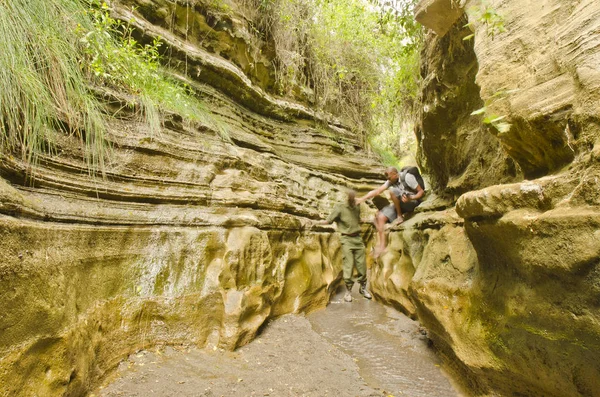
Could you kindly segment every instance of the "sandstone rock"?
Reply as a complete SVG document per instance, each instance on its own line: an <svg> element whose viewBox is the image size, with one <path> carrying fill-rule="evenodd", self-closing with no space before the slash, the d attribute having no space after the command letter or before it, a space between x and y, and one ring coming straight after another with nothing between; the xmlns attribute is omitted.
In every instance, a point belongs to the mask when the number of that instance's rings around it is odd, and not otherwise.
<svg viewBox="0 0 600 397"><path fill-rule="evenodd" d="M389 266L383 259L379 269L394 269L385 273L376 268L373 292L387 301L416 313L434 343L475 395L592 396L600 391L600 366L595 358L600 352L600 319L598 315L598 273L600 268L599 197L597 77L598 27L600 7L593 1L567 3L550 0L533 4L501 0L487 2L501 17L506 31L492 35L480 16L468 9L480 3L470 0L464 7L475 30L474 53L460 41L462 34L458 23L441 39L432 36L424 52L424 80L422 120L417 130L420 137L420 156L429 167L436 192L456 200L455 212L423 212L390 233L392 255L400 256L409 246L411 272ZM485 105L489 114L504 115L511 125L508 131L477 129L469 113ZM404 286L392 294L387 294L388 279ZM471 147L459 139L461 135L475 138ZM475 73L481 96L470 82Z"/></svg>
<svg viewBox="0 0 600 397"><path fill-rule="evenodd" d="M464 13L458 1L452 0L421 0L415 8L415 19L420 23L436 32L438 36L442 37L449 31L452 26L460 17Z"/></svg>
<svg viewBox="0 0 600 397"><path fill-rule="evenodd" d="M269 84L260 70L250 74L240 54L244 49L238 22L224 18L225 25L212 38L222 46L216 54L199 47L198 37L182 43L185 10L197 26L208 30L206 16L189 4L158 1L135 1L139 6L135 24L147 39L160 34L176 58L190 61L173 72L206 100L207 111L226 126L226 138L212 122L188 123L176 115L166 114L163 128L153 136L136 118L110 119L108 136L114 152L104 178L89 178L78 141L72 137L61 137L61 153L41 158L33 176L25 163L7 156L0 158L0 298L4 304L0 317L0 395L83 395L131 352L158 344L217 346L231 350L249 341L269 318L292 312L306 312L324 307L341 277L339 238L329 229L307 230L308 221L326 215L345 195L344 189L371 190L382 174L377 162L361 151L359 140L331 115L316 114L304 105L273 98L264 92ZM173 26L152 25L174 11L176 15ZM128 19L132 11L115 1L116 14ZM126 101L118 92L110 93L111 102Z"/></svg>
<svg viewBox="0 0 600 397"><path fill-rule="evenodd" d="M587 150L589 144L595 140L593 132L598 109L595 104L598 98L597 81L600 74L598 55L599 36L593 33L598 29L600 10L594 1L585 1L566 4L556 0L549 0L533 4L524 4L520 2L492 1L488 3L502 16L506 31L491 38L484 24L478 23L474 14L469 20L476 25L475 50L479 64L477 79L484 101L503 90L512 90L511 94L490 104L489 112L498 115L505 115L512 126L508 132L497 135L505 149L520 166L527 177L538 177L557 170L572 161L578 151Z"/></svg>
<svg viewBox="0 0 600 397"><path fill-rule="evenodd" d="M478 117L471 116L472 112L485 106L474 78L478 71L478 61L472 47L472 41L463 41L463 37L472 32L463 26L468 22L463 16L443 38L431 33L426 36L426 44L422 52L423 64L421 68L423 83L420 101L422 105L416 129L419 160L429 175L432 187L436 194L455 200L464 192L500 183L506 183L522 177L519 167L502 148L497 138L483 125Z"/></svg>
<svg viewBox="0 0 600 397"><path fill-rule="evenodd" d="M479 201L461 197L457 206L467 219L464 225L458 219L440 223L439 215L421 214L408 221L390 236L390 256L402 254L399 249L407 245L412 247L409 260L414 271L408 273L398 268L383 273L388 266L384 257L372 273L375 277L371 285L374 293L406 311L415 310L416 315L429 332L430 338L473 392L509 394L517 390L524 395L594 395L599 385L600 367L594 357L599 353L600 320L597 315L598 272L600 268L600 219L597 208L570 206L571 193L561 199L553 195L553 200L544 200L545 191L534 189L522 191L519 186L551 186L550 177L518 185L498 186L467 194L472 197L478 195ZM387 295L388 284L403 284L402 290Z"/></svg>

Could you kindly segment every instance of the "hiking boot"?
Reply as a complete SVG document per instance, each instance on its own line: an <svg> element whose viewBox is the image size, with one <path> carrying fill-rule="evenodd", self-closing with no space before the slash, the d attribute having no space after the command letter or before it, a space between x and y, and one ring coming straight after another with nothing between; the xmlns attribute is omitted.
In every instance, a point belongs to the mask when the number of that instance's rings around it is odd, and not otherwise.
<svg viewBox="0 0 600 397"><path fill-rule="evenodd" d="M344 296L344 301L348 302L352 302L352 297L350 291L346 291L345 295Z"/></svg>
<svg viewBox="0 0 600 397"><path fill-rule="evenodd" d="M360 285L359 292L362 295L367 299L372 299L372 296L366 287L366 283L364 283Z"/></svg>
<svg viewBox="0 0 600 397"><path fill-rule="evenodd" d="M344 296L344 301L349 302L353 301L352 300L351 292L352 286L353 285L346 285L347 290Z"/></svg>

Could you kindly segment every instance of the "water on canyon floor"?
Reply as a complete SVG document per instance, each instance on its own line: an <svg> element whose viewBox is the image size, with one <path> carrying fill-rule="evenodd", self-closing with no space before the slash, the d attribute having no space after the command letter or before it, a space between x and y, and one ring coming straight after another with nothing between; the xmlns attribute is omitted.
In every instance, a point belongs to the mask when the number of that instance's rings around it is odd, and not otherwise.
<svg viewBox="0 0 600 397"><path fill-rule="evenodd" d="M441 361L429 345L428 340L419 324L396 310L355 294L353 302L349 304L344 302L341 295L337 295L330 303L326 310L315 312L308 316L314 330L354 359L357 363L361 377L370 385L383 391L385 395L420 397L448 397L461 395L443 371Z"/></svg>
<svg viewBox="0 0 600 397"><path fill-rule="evenodd" d="M233 352L227 352L211 346L203 349L161 347L135 353L122 363L107 384L89 395L106 397L127 396L175 396L179 397L198 396L350 396L371 397L375 396L448 397L461 395L442 371L441 364L422 333L418 324L395 310L365 299L354 291L354 301L350 303L343 302L341 293L334 297L327 308L306 316L288 315L271 322L253 342Z"/></svg>

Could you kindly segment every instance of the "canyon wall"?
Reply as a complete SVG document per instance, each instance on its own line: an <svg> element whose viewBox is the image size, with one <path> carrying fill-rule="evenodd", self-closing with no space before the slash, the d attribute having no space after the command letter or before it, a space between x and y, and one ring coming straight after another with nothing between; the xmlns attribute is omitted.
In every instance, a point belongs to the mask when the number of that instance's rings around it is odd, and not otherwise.
<svg viewBox="0 0 600 397"><path fill-rule="evenodd" d="M243 18L229 10L211 10L197 2L143 1L112 3L114 16L132 22L141 41L161 36L174 76L187 83L206 104L206 122L188 122L176 114L164 113L163 128L153 135L134 113L127 114L126 99L119 92L101 91L109 113L121 108L120 117L110 119L109 132L112 154L105 178L89 176L78 138L58 135L60 152L41 158L33 171L28 165L10 156L0 157L0 363L0 396L82 396L130 353L159 344L209 345L230 350L251 340L268 319L286 313L300 313L324 307L341 277L341 254L339 241L331 228L309 229L309 222L326 216L336 202L344 199L346 187L368 191L381 176L376 161L362 151L360 141L349 128L329 115L317 114L300 103L287 102L270 96L269 60L252 45Z"/></svg>
<svg viewBox="0 0 600 397"><path fill-rule="evenodd" d="M600 294L600 129L600 3L589 0L566 3L558 0L530 1L501 0L456 2L424 0L417 9L417 19L429 29L422 70L424 80L422 117L417 129L421 161L428 168L438 196L446 198L446 209L424 203L418 214L390 233L390 248L373 267L372 289L377 297L420 319L437 347L475 395L562 396L600 396ZM470 114L486 106L486 115L502 117L508 128L482 123L483 116ZM501 24L491 24L482 12L482 4L501 16ZM473 39L462 40L473 32Z"/></svg>
<svg viewBox="0 0 600 397"><path fill-rule="evenodd" d="M110 119L109 132L112 154L105 178L89 176L78 139L58 135L60 152L41 158L35 169L10 156L0 157L0 350L0 395L79 396L94 386L129 353L158 344L189 344L232 349L250 341L270 317L324 307L340 279L340 242L331 228L309 228L310 221L324 217L349 187L366 192L381 182L381 169L348 126L331 116L313 111L307 104L275 98L270 48L252 40L245 18L228 6L197 1L129 0L113 3L113 15L132 24L141 43L160 35L173 77L185 82L206 103L206 122L188 122L178 114L164 113L161 132L153 134L133 113ZM409 220L389 232L389 248L371 268L371 287L377 298L420 320L455 372L475 395L566 396L600 396L600 317L599 162L600 6L590 0L572 2L497 0L484 2L502 17L500 30L481 14L481 1L424 0L417 9L417 19L429 29L423 52L421 106L417 127L418 157L431 182L427 200ZM128 102L119 92L101 91L110 114ZM481 122L485 116L502 117L505 128ZM373 231L365 225L364 239L370 244Z"/></svg>

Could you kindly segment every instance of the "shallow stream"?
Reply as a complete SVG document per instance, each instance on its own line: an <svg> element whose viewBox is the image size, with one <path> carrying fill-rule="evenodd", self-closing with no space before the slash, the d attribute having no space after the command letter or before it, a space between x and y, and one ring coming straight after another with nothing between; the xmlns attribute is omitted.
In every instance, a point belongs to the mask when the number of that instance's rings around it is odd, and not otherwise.
<svg viewBox="0 0 600 397"><path fill-rule="evenodd" d="M440 360L429 346L424 330L416 322L394 309L360 296L355 285L353 293L353 301L349 303L343 301L343 293L338 293L332 300L327 308L307 316L314 330L354 359L358 366L360 374L370 386L382 391L384 395L420 397L440 397L461 396L449 380L442 370Z"/></svg>
<svg viewBox="0 0 600 397"><path fill-rule="evenodd" d="M263 396L344 397L392 397L408 396L449 397L460 396L443 372L438 359L428 344L427 338L423 335L418 324L395 310L365 299L358 294L356 285L353 303L344 302L341 293L335 296L327 308L306 316L290 315L283 316L269 323L253 342L233 352L224 351L214 346L199 349L192 347L156 347L130 355L100 388L91 393L90 397L144 396L177 397Z"/></svg>

